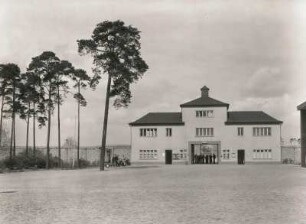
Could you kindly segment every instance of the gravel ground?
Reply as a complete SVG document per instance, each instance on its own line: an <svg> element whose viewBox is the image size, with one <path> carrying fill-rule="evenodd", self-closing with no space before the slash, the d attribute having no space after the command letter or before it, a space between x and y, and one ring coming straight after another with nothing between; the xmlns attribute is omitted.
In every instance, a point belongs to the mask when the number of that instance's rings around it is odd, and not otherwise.
<svg viewBox="0 0 306 224"><path fill-rule="evenodd" d="M159 223L231 223L235 224L262 223L293 224L306 223L306 169L291 165L269 164L249 164L240 166L234 165L185 165L113 168L101 173L97 169L75 170L55 170L0 174L0 224L33 224L37 223L52 224L72 223L77 224L129 223L134 224Z"/></svg>

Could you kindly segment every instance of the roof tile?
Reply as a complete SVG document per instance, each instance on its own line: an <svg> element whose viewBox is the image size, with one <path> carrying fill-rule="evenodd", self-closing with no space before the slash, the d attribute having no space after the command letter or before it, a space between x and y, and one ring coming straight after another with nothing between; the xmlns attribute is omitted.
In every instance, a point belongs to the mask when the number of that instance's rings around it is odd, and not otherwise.
<svg viewBox="0 0 306 224"><path fill-rule="evenodd" d="M228 109L229 105L229 104L219 101L207 96L203 97L201 97L183 104L180 105L180 107L227 107Z"/></svg>
<svg viewBox="0 0 306 224"><path fill-rule="evenodd" d="M129 123L129 125L134 126L142 126L147 125L145 126L164 125L184 125L184 123L182 120L182 116L181 112L161 112L157 113L149 113L137 120L133 122Z"/></svg>
<svg viewBox="0 0 306 224"><path fill-rule="evenodd" d="M231 111L233 112L228 112L228 119L225 123L226 125L247 124L279 124L283 123L283 122L276 119L265 113L261 111Z"/></svg>

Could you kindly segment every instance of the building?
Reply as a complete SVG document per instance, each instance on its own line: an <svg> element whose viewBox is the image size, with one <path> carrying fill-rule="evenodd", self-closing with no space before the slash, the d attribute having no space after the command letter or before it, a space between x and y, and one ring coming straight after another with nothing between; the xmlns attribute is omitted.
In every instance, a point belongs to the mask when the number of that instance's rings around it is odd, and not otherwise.
<svg viewBox="0 0 306 224"><path fill-rule="evenodd" d="M261 111L229 111L229 104L214 99L209 96L209 89L205 85L201 90L201 97L186 103L180 104L181 112L167 113L149 113L137 120L129 124L131 128L131 162L160 162L168 164L177 161L182 161L189 164L205 164L231 162L242 164L246 162L262 162L266 161L281 162L281 126L282 122Z"/></svg>
<svg viewBox="0 0 306 224"><path fill-rule="evenodd" d="M301 134L301 165L302 167L306 167L306 102L305 102L301 104L296 108L300 111L300 116Z"/></svg>

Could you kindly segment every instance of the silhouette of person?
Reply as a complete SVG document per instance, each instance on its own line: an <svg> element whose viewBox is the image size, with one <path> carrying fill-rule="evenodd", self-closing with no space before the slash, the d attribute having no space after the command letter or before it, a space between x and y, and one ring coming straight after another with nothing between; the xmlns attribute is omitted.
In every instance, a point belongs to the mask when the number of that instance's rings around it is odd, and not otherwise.
<svg viewBox="0 0 306 224"><path fill-rule="evenodd" d="M215 164L216 159L216 155L214 153L213 155L213 163Z"/></svg>
<svg viewBox="0 0 306 224"><path fill-rule="evenodd" d="M206 164L208 164L208 154L207 156L206 154L205 159Z"/></svg>
<svg viewBox="0 0 306 224"><path fill-rule="evenodd" d="M209 155L209 163L212 164L212 155Z"/></svg>

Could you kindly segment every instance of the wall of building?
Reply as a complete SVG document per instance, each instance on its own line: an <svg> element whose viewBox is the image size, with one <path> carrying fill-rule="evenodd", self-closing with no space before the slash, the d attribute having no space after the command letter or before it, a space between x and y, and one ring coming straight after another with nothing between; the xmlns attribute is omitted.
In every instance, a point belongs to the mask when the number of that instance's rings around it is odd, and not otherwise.
<svg viewBox="0 0 306 224"><path fill-rule="evenodd" d="M165 162L165 150L170 149L172 150L173 154L180 154L182 150L187 150L187 145L185 135L185 131L184 126L132 126L131 129L131 141L132 149L131 162ZM144 128L157 128L157 137L140 137L140 129ZM151 159L140 159L140 150L157 150L157 158ZM172 128L172 136L167 138L166 134L166 128ZM173 159L176 160L176 158Z"/></svg>
<svg viewBox="0 0 306 224"><path fill-rule="evenodd" d="M186 161L191 161L190 154L191 144L214 143L218 142L218 158L222 162L237 162L237 150L245 150L245 162L281 162L281 148L280 144L281 134L281 125L225 125L227 118L227 107L198 107L196 108L182 108L182 116L185 126L131 126L132 148L131 162L137 162L141 161L146 162L164 162L164 151L167 149L172 149L174 153L181 153L181 150L187 150ZM158 150L158 154L156 159L141 160L139 154L141 150ZM271 136L253 136L253 127L267 127L271 128ZM157 128L158 137L140 137L140 128ZM205 137L203 136L196 136L196 128L214 128L214 135ZM213 117L197 117L195 112L200 110L213 110ZM166 128L172 127L172 137L166 137ZM238 136L238 127L243 127L243 136ZM223 156L223 150L229 150L229 158ZM260 150L260 153L254 153L254 150Z"/></svg>
<svg viewBox="0 0 306 224"><path fill-rule="evenodd" d="M222 133L221 150L222 155L223 150L230 150L230 159L228 160L222 157L221 161L237 162L237 149L245 149L245 162L255 162L274 161L281 162L281 151L280 140L281 136L280 125L228 125L224 127L224 132ZM253 136L253 127L271 127L271 136ZM253 150L266 150L271 148L272 152L272 158L254 158L254 154ZM244 132L243 136L238 136L238 127L243 127Z"/></svg>
<svg viewBox="0 0 306 224"><path fill-rule="evenodd" d="M218 141L223 138L222 137L222 133L224 132L224 124L227 119L227 108L225 107L200 107L196 108L182 108L182 112L183 122L185 122L185 129L186 139L189 141ZM196 134L196 128L213 128L214 130L214 136L210 137L197 137ZM199 110L213 110L213 117L196 117L196 111L198 111Z"/></svg>

